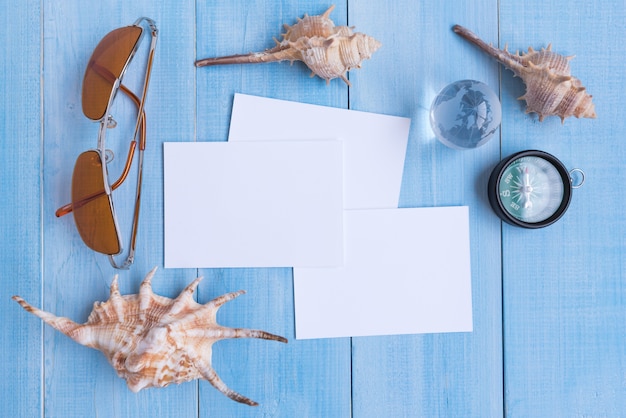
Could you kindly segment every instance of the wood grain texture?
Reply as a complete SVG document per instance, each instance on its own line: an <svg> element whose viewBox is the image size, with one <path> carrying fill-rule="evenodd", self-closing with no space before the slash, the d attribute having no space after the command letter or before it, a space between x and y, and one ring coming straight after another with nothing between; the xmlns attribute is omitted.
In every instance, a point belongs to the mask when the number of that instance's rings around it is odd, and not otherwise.
<svg viewBox="0 0 626 418"><path fill-rule="evenodd" d="M249 292L220 313L223 323L232 326L257 327L286 337L290 342L285 346L265 341L224 341L215 347L214 365L224 381L234 389L259 402L260 406L252 409L226 399L207 384L200 383L200 416L346 417L350 415L351 402L350 365L350 339L295 341L293 305L293 277L291 269L218 269L201 271L206 279L198 289L204 301L223 292L242 288ZM233 97L236 92L315 104L348 108L348 89L342 81L334 80L327 86L323 79L308 77L310 71L301 63L277 63L200 68L197 73L198 86L197 113L198 124L197 139L201 141L223 141L227 139ZM279 38L284 31L283 24L293 25L298 17L323 13L329 4L318 2L231 1L216 5L207 3L198 4L197 25L197 58L261 51L274 45L273 37ZM338 3L331 16L337 25L346 24L347 5ZM281 124L281 115L275 115L275 124Z"/></svg>
<svg viewBox="0 0 626 418"><path fill-rule="evenodd" d="M195 108L193 66L182 66L182 62L193 59L195 32L192 23L195 11L194 1L177 2L176 7L165 9L147 1L98 5L77 1L45 4L44 45L44 150L45 154L43 218L44 226L44 281L44 309L80 322L85 321L94 301L108 299L108 287L114 275L119 273L121 293L137 293L140 281L153 266L162 266L163 244L162 209L162 141L193 136L195 129L193 116ZM155 20L160 31L146 107L147 121L147 148L145 154L141 213L135 265L128 271L115 271L104 256L88 249L79 238L71 215L58 219L54 217L55 209L68 201L73 163L79 153L96 146L98 124L88 121L82 113L80 97L82 79L86 64L95 46L104 35L115 28L132 24L139 16L147 16ZM102 354L79 345L46 326L44 339L45 411L47 416L192 416L197 414L197 382L170 387L161 391L146 390L134 395L115 373ZM112 112L119 125L107 132L107 145L117 156L108 166L112 177L120 173L128 148L136 113L131 104L120 95ZM114 202L126 246L129 241L134 189L134 172L127 182L114 192ZM173 297L196 275L195 271L161 270L154 279L155 293ZM129 68L124 83L139 92L149 39L145 39L142 47Z"/></svg>
<svg viewBox="0 0 626 418"><path fill-rule="evenodd" d="M497 2L467 3L460 7L457 2L398 2L375 5L368 1L350 1L349 23L383 42L379 55L351 75L350 108L410 117L412 121L400 202L401 207L418 207L444 205L470 205L470 234L472 253L473 332L372 338L352 338L353 390L354 417L402 416L406 417L453 416L502 416L502 398L500 250L499 223L488 207L485 190L487 180L485 168L499 157L499 142L497 137L482 148L464 152L449 149L435 139L429 124L429 108L436 94L449 83L468 78L482 81L499 92L497 66L474 62L464 45L450 29L456 23L480 27L497 40Z"/></svg>
<svg viewBox="0 0 626 418"><path fill-rule="evenodd" d="M343 0L330 15L336 23L352 25L382 42L382 48L349 76L352 85L310 77L304 64L275 63L195 69L192 62L199 58L257 51L273 46L272 39L305 14L320 14L331 5L325 2L272 0L201 2L187 0L165 4L143 0L128 2L27 2L3 2L0 33L5 58L0 64L0 151L5 158L0 170L1 209L0 226L0 316L8 325L0 329L0 416L210 417L251 416L292 417L491 417L626 416L626 220L622 206L626 124L622 115L622 85L626 77L621 40L626 14L625 2L543 1L484 0L471 2L376 2ZM229 387L261 403L255 409L233 402L202 381L132 394L99 352L80 346L24 312L9 298L14 294L59 315L84 323L94 301L107 299L113 274L120 273L121 293L135 293L147 270L163 264L163 141L226 141L235 92L408 117L412 120L399 207L470 205L474 332L466 333L309 340L295 341L292 269L159 269L153 283L155 292L172 298L196 275L206 276L196 294L200 303L241 288L248 292L221 308L217 321L231 327L257 328L288 337L288 344L259 340L225 340L213 346L213 366ZM80 95L85 64L98 41L110 30L132 23L139 15L154 18L160 31L147 105L148 141L136 263L129 271L116 272L104 257L87 249L78 236L71 216L55 219L54 210L67 202L74 161L80 152L96 146L97 126L82 115ZM554 154L569 167L581 167L587 175L585 186L576 190L566 216L548 228L533 231L502 225L489 207L485 187L491 170L503 156L534 147ZM535 115L524 115L522 82L450 30L457 22L473 30L486 41L513 50L548 45L566 55L576 55L571 69L594 97L598 120L548 118L540 124ZM435 94L450 82L469 78L483 81L500 94L503 110L501 136L475 151L459 152L447 148L434 139L427 114ZM107 133L107 144L117 155L109 170L117 174L126 152L134 109L122 98L113 111L119 126ZM113 194L127 242L134 186L131 181ZM143 56L138 54L125 82L136 87Z"/></svg>
<svg viewBox="0 0 626 418"><path fill-rule="evenodd" d="M524 87L507 71L503 72L503 125L507 130L503 135L503 154L507 155L519 150L538 148L556 155L569 168L580 167L587 173L587 180L583 187L574 191L570 209L559 222L541 231L529 231L503 226L505 357L506 412L511 417L623 416L626 412L626 304L624 283L626 267L626 224L621 201L626 189L621 179L626 148L623 138L626 126L619 103L626 70L618 51L623 51L621 31L626 20L626 5L622 2L569 2L566 12L560 3L552 1L529 1L522 8L518 1L501 1L501 44L507 43L512 50L546 46L551 41L554 50L565 55L577 55L571 62L572 73L583 81L596 104L598 118L594 120L567 119L563 126L557 118L550 118L539 124L535 115L524 115L521 109L522 103L513 100Z"/></svg>
<svg viewBox="0 0 626 418"><path fill-rule="evenodd" d="M3 46L3 58L0 62L0 155L4 156L0 171L0 194L3 200L0 225L0 317L5 324L0 330L0 388L0 415L10 417L24 416L35 417L42 415L42 363L41 323L37 318L25 316L23 311L11 300L11 296L18 294L37 304L41 304L41 259L42 255L41 236L41 172L42 142L40 81L41 61L41 33L40 4L37 0L18 3L3 1L0 6L3 11L0 20L0 42Z"/></svg>

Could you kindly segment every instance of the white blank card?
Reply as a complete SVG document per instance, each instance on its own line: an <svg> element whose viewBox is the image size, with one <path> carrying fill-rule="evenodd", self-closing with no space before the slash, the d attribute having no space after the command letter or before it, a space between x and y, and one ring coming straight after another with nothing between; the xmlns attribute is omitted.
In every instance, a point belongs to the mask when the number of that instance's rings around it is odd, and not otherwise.
<svg viewBox="0 0 626 418"><path fill-rule="evenodd" d="M426 333L455 332L472 332L472 310L469 223L469 207L437 207L432 208L383 209L373 210L349 210L344 212L345 244L344 266L336 268L294 268L296 339Z"/></svg>
<svg viewBox="0 0 626 418"><path fill-rule="evenodd" d="M401 117L287 101L235 93L228 142L244 141L341 139L344 144L344 209L352 209L394 208L398 206L410 125L410 119Z"/></svg>
<svg viewBox="0 0 626 418"><path fill-rule="evenodd" d="M257 143L204 142L164 143L164 199L165 267L188 268L232 267L302 267L339 266L343 263L342 192L342 143L338 141L278 141Z"/></svg>

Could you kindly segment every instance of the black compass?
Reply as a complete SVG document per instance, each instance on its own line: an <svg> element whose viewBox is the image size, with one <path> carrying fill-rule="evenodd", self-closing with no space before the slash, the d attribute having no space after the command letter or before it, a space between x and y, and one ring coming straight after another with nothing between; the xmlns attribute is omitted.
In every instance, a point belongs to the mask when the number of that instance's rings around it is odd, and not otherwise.
<svg viewBox="0 0 626 418"><path fill-rule="evenodd" d="M562 217L570 203L573 189L581 186L584 181L584 173L579 169L568 171L561 161L546 152L534 150L528 150L514 154L503 160L495 167L491 174L488 185L488 195L491 206L497 215L503 220L510 224L528 228L541 228L552 224ZM575 172L579 173L581 179L577 185L573 186L571 176Z"/></svg>

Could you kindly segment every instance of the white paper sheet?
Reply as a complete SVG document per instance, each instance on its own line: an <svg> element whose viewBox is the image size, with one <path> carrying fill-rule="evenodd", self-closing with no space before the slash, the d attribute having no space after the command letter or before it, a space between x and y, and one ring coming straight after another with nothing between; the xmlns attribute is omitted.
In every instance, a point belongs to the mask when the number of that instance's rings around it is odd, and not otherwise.
<svg viewBox="0 0 626 418"><path fill-rule="evenodd" d="M424 333L461 332L472 332L472 311L469 224L469 207L438 207L434 208L421 208L344 211L345 240L344 245L344 266L337 268L294 268L296 339Z"/></svg>
<svg viewBox="0 0 626 418"><path fill-rule="evenodd" d="M338 141L280 141L259 143L251 142L232 143L226 142L164 143L164 169L165 267L193 268L210 267L250 267L341 266L343 261L342 243L342 143Z"/></svg>
<svg viewBox="0 0 626 418"><path fill-rule="evenodd" d="M228 141L299 140L324 139L341 139L344 143L344 209L396 208L398 204L410 125L410 119L406 118L286 101L240 94L235 94Z"/></svg>

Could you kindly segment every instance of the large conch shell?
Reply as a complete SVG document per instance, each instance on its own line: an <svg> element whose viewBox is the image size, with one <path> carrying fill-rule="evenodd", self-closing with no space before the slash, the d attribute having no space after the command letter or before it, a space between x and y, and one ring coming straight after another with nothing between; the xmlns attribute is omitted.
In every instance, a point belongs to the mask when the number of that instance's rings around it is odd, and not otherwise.
<svg viewBox="0 0 626 418"><path fill-rule="evenodd" d="M316 75L326 80L327 84L333 78L341 78L346 84L350 85L346 73L354 68L360 68L363 60L368 59L382 45L379 41L365 34L353 32L353 27L341 26L336 27L329 16L335 6L334 5L321 15L311 16L306 15L295 24L291 26L285 24L286 33L281 35L284 39L280 42L275 39L276 46L263 52L202 59L195 62L196 67L215 65L256 63L283 61L303 61L312 71L311 77Z"/></svg>
<svg viewBox="0 0 626 418"><path fill-rule="evenodd" d="M244 293L239 291L223 295L203 305L196 303L192 296L201 279L196 279L184 289L175 300L154 294L150 283L155 273L156 267L145 278L141 284L139 294L120 295L117 274L111 283L109 300L103 303L96 302L86 324L78 324L67 318L55 316L32 306L18 296L12 296L24 309L40 318L46 323L81 344L102 351L119 376L126 380L128 386L134 393L149 387L164 387L172 383L180 383L196 379L206 379L221 392L233 400L253 406L257 403L229 389L219 377L211 365L212 345L217 341L230 338L257 338L287 343L285 338L258 330L222 327L216 323L216 311L225 303Z"/></svg>
<svg viewBox="0 0 626 418"><path fill-rule="evenodd" d="M551 45L539 51L529 48L527 53L522 55L508 53L507 48L500 50L487 44L476 35L467 29L459 25L455 25L452 30L472 43L504 65L524 81L527 90L525 94L519 98L527 103L526 113L536 112L541 122L547 116L559 116L562 122L569 116L589 118L596 118L592 96L587 93L580 80L571 75L569 62L574 56L565 57L556 53L551 50Z"/></svg>

